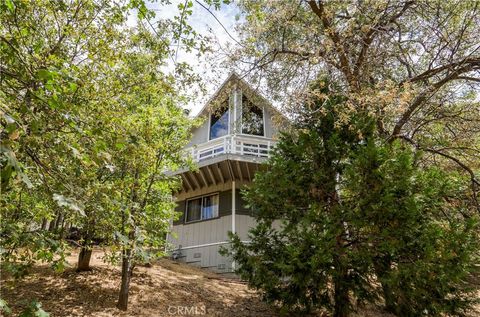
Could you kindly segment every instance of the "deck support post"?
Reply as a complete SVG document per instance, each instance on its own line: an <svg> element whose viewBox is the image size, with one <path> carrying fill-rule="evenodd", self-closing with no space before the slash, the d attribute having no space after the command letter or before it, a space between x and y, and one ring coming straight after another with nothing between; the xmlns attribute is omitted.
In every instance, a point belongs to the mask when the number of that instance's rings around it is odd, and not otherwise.
<svg viewBox="0 0 480 317"><path fill-rule="evenodd" d="M236 232L235 216L236 214L236 190L235 181L236 180L232 179L232 230L231 230L234 235ZM232 261L232 271L236 270L235 269L235 261Z"/></svg>

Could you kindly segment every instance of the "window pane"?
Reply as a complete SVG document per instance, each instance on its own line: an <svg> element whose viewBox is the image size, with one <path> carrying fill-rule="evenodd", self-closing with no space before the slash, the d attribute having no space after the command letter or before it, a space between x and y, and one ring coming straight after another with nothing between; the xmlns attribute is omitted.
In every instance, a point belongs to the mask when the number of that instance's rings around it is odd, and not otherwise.
<svg viewBox="0 0 480 317"><path fill-rule="evenodd" d="M224 136L228 134L229 113L228 108L228 104L226 104L221 108L214 112L216 113L211 114L210 123L210 134L209 138L210 140Z"/></svg>
<svg viewBox="0 0 480 317"><path fill-rule="evenodd" d="M244 96L242 98L242 133L245 134L264 136L263 116L263 110L252 103Z"/></svg>
<svg viewBox="0 0 480 317"><path fill-rule="evenodd" d="M215 195L207 196L203 198L202 219L207 219L214 218L218 216L218 205L219 195L217 194Z"/></svg>
<svg viewBox="0 0 480 317"><path fill-rule="evenodd" d="M199 220L201 219L201 206L202 198L197 198L199 199L195 199L187 201L186 221L187 222Z"/></svg>

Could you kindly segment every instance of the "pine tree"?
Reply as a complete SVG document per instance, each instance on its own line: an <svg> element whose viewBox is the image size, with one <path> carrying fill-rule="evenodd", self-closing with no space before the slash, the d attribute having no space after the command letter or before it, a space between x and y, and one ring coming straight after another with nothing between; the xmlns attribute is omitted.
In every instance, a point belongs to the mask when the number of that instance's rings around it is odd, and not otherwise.
<svg viewBox="0 0 480 317"><path fill-rule="evenodd" d="M433 169L419 166L417 153L399 143L384 143L377 137L374 117L365 112L350 112L346 119L344 110L346 99L339 95L331 95L327 83L320 81L317 85L314 101L303 106L291 132L283 134L265 171L257 174L253 183L244 193L258 223L250 232L250 243L244 245L236 235L231 236L232 248L223 252L231 255L239 265L238 273L255 288L261 290L269 303L280 303L284 311L306 312L320 308L332 311L334 316L347 316L351 311L365 303L377 303L385 300L387 310L401 316L436 315L442 312L457 313L470 306L469 293L463 282L474 269L475 251L478 247L476 219L447 218L444 214L449 209L462 207L452 205L446 199L455 187L452 177Z"/></svg>

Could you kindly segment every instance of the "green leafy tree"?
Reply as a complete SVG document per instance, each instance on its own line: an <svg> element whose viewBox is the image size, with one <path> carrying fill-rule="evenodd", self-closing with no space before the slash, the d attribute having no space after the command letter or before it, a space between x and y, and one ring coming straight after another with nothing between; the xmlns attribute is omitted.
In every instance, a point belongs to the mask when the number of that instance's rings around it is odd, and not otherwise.
<svg viewBox="0 0 480 317"><path fill-rule="evenodd" d="M88 270L93 245L97 239L104 240L105 245L131 250L132 257L126 257L130 266L142 254L140 246L159 249L163 242L169 218L172 214L173 204L167 197L167 191L176 185L176 180L162 176L165 169L181 163L178 151L185 142L191 123L181 107L186 101L177 91L187 88L198 80L186 63L175 63L175 77L165 71L167 62L181 47L188 50L205 51L207 42L188 26L187 18L191 13L191 4L187 4L180 17L152 22L156 14L141 1L36 1L35 5L22 1L1 1L0 6L0 75L0 130L1 203L2 209L0 231L2 246L2 268L7 268L17 276L22 276L37 259L52 262L58 269L62 269L66 244L63 240L70 226L78 227L80 237L78 270ZM138 12L139 26L128 27L127 18L134 8ZM127 194L139 183L146 188L137 189L141 205ZM130 168L138 172L138 178L132 174ZM135 209L135 217L126 215ZM60 255L60 259L53 261L55 255Z"/></svg>
<svg viewBox="0 0 480 317"><path fill-rule="evenodd" d="M54 253L63 253L65 244L60 239L67 221L83 215L83 206L76 198L76 194L82 191L74 180L81 174L80 161L89 159L83 156L82 139L94 139L97 127L89 117L92 96L96 96L99 81L108 61L116 59L115 48L120 42L116 31L126 20L127 7L125 3L117 5L108 1L60 2L39 1L34 4L21 1L2 1L0 12L1 27L0 31L1 81L0 99L1 151L0 162L2 175L2 224L1 228L2 244L7 251L2 253L2 263L19 264L18 259L25 259L24 264L30 264L37 259L45 260L53 258ZM41 252L30 252L35 245L42 245Z"/></svg>
<svg viewBox="0 0 480 317"><path fill-rule="evenodd" d="M119 74L123 74L121 80L131 85L116 97L116 111L107 124L108 131L106 143L111 156L110 165L111 171L107 182L111 183L110 201L115 213L113 220L117 244L120 250L122 266L122 283L117 307L123 310L127 310L129 282L136 263L149 261L150 256L162 255L170 220L174 215L174 204L170 193L179 186L178 178L165 175L166 171L175 169L186 163L181 151L188 141L193 122L179 105L182 99L175 91L173 79L159 73L159 67L154 67L159 59L159 50L141 50L142 43L148 35L144 34L134 38L135 51L129 52L123 63L119 65Z"/></svg>
<svg viewBox="0 0 480 317"><path fill-rule="evenodd" d="M319 82L314 94L316 98L305 104L293 125L293 131L282 136L265 172L258 173L245 195L258 223L250 232L250 242L243 245L238 236L232 235L232 248L228 252L239 265L238 271L253 287L262 290L268 302L280 302L285 311L309 311L318 307L332 311L334 316L347 316L352 310L366 303L376 303L382 298L386 301L387 309L401 316L426 314L455 313L468 308L472 298L464 281L475 269L478 232L475 216L466 222L458 216L457 209L470 207L448 202L457 186L450 178L435 170L420 168L412 150L397 143L384 143L378 136L374 119L367 114L359 112L345 118L341 109L348 100L343 96L332 95L328 83ZM375 286L376 280L381 282L381 289Z"/></svg>

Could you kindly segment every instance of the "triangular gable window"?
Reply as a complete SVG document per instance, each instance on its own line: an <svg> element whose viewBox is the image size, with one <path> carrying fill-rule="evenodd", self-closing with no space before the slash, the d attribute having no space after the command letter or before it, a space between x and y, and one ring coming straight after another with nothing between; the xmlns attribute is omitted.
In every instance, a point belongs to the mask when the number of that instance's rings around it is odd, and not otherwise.
<svg viewBox="0 0 480 317"><path fill-rule="evenodd" d="M222 107L213 112L210 117L210 133L209 138L210 140L224 136L228 135L229 125L229 112L228 103L225 103Z"/></svg>

